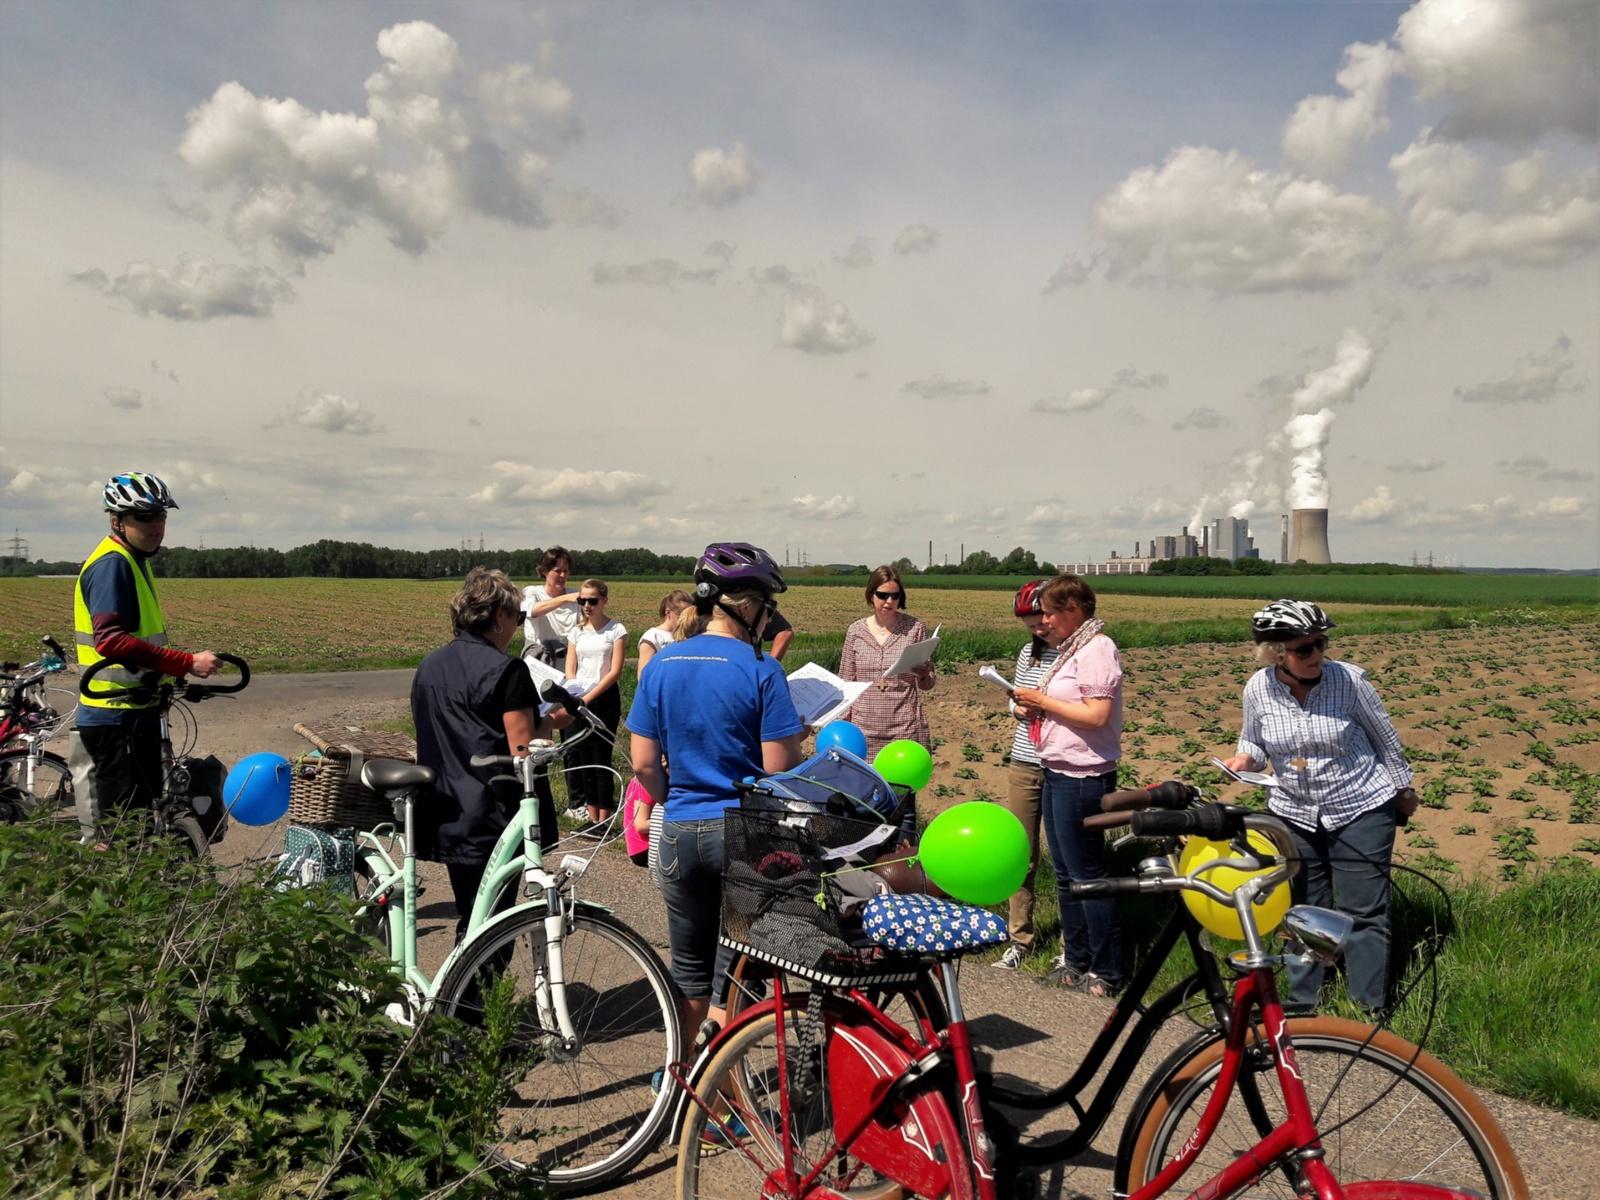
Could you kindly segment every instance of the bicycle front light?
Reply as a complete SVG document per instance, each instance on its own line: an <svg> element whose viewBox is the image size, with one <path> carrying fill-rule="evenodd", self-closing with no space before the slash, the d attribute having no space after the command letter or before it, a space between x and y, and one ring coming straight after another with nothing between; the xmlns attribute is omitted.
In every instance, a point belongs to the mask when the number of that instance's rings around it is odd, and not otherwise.
<svg viewBox="0 0 1600 1200"><path fill-rule="evenodd" d="M1328 909L1309 905L1297 905L1289 908L1283 922L1284 933L1291 946L1324 965L1330 965L1337 961L1354 926L1354 920L1346 914Z"/></svg>

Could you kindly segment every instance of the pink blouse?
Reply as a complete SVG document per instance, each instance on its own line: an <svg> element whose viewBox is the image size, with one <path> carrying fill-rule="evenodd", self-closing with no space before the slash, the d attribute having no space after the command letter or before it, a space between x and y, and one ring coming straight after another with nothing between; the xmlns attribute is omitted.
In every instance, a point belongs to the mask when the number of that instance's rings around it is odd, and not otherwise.
<svg viewBox="0 0 1600 1200"><path fill-rule="evenodd" d="M1042 766L1059 773L1078 776L1098 775L1114 769L1121 754L1120 741L1123 719L1123 674L1120 656L1110 636L1095 636L1057 671L1043 690L1051 700L1077 703L1086 699L1111 698L1112 712L1107 724L1099 728L1071 725L1047 716L1043 717L1039 753Z"/></svg>

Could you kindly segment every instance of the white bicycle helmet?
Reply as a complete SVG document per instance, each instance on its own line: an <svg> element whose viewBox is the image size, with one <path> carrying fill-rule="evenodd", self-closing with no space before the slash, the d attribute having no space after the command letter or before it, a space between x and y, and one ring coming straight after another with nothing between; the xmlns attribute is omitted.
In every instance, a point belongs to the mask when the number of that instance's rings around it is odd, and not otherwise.
<svg viewBox="0 0 1600 1200"><path fill-rule="evenodd" d="M1280 641L1322 633L1334 627L1335 623L1320 606L1312 602L1300 601L1285 598L1271 602L1255 613L1252 619L1252 635L1255 642Z"/></svg>
<svg viewBox="0 0 1600 1200"><path fill-rule="evenodd" d="M146 512L179 508L163 480L151 473L132 471L115 475L107 481L103 491L104 510L110 513Z"/></svg>

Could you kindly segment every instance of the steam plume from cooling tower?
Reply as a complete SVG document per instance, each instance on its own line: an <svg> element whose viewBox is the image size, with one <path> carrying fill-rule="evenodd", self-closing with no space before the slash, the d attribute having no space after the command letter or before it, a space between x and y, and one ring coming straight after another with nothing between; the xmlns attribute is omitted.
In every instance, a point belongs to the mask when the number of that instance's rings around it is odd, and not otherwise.
<svg viewBox="0 0 1600 1200"><path fill-rule="evenodd" d="M1341 338L1332 363L1308 374L1293 395L1294 414L1283 429L1294 453L1288 499L1293 509L1327 509L1331 492L1327 476L1326 452L1335 415L1331 405L1351 402L1370 378L1377 352L1365 336L1357 330L1347 329Z"/></svg>

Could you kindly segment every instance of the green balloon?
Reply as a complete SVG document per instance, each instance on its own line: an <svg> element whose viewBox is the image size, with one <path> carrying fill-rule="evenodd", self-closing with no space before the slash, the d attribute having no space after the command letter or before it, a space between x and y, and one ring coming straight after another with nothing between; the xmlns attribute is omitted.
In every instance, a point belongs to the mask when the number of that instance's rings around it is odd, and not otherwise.
<svg viewBox="0 0 1600 1200"><path fill-rule="evenodd" d="M917 856L928 878L952 898L972 904L989 905L1008 900L1024 882L1030 859L1027 833L1017 817L1000 804L972 800L953 806L934 818L924 832Z"/></svg>
<svg viewBox="0 0 1600 1200"><path fill-rule="evenodd" d="M900 739L889 743L882 747L873 760L873 766L888 783L901 785L913 791L920 791L928 785L933 771L933 761L927 748L915 741L908 739Z"/></svg>

